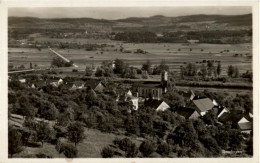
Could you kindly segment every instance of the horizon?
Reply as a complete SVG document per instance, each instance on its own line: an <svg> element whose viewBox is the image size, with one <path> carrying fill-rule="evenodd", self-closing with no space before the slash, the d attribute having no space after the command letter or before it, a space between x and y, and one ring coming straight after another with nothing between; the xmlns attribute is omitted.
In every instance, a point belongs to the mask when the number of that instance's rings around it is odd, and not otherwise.
<svg viewBox="0 0 260 163"><path fill-rule="evenodd" d="M28 8L14 7L8 9L8 17L28 17L44 19L71 18L88 18L97 19L114 20L130 18L147 18L156 16L160 15L166 17L177 17L181 16L202 15L223 15L227 16L252 14L252 8L247 6L234 6L212 7L205 6L207 7L58 7L60 8L54 7L46 7L38 8L40 7Z"/></svg>
<svg viewBox="0 0 260 163"><path fill-rule="evenodd" d="M52 18L44 18L29 16L8 16L8 18L12 17L17 18L30 18L45 19L82 19L87 18L101 20L110 20L110 21L123 19L136 18L150 18L158 16L166 17L170 18L179 17L183 17L181 16L171 16L173 17L162 15L152 15L154 16L142 17L129 17L117 19L109 19L99 18L83 17L68 17ZM233 15L217 14L201 14L185 15L182 16L195 16L199 15L214 16L214 15L221 16L238 16L249 15L251 14L252 16L252 13L247 13L249 14L241 14Z"/></svg>

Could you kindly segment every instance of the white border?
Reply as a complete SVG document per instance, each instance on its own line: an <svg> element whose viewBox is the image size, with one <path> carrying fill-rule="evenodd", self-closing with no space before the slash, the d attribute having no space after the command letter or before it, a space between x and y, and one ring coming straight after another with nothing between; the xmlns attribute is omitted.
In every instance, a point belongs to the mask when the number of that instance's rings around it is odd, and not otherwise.
<svg viewBox="0 0 260 163"><path fill-rule="evenodd" d="M160 162L180 162L184 163L189 162L210 163L242 162L249 163L254 162L258 162L259 156L259 121L258 117L259 113L259 72L259 37L259 2L252 0L245 0L241 1L231 0L227 2L223 0L216 1L212 0L204 1L187 0L183 1L179 0L171 1L149 0L136 1L138 0L116 0L118 1L98 0L73 1L65 0L53 1L47 0L31 1L23 1L3 0L0 4L0 50L1 48L0 58L0 122L1 127L0 134L0 162L48 162L87 162L97 162L116 163L127 162L132 163L147 162L151 163ZM253 91L254 95L254 158L167 158L163 159L161 158L143 159L137 158L129 159L131 158L119 159L95 159L91 158L77 159L57 159L59 158L51 159L9 159L7 154L8 150L7 123L7 107L8 109L7 96L8 87L7 79L8 55L7 40L7 27L8 7L159 7L166 6L168 7L173 6L252 6L253 14L253 61L254 87Z"/></svg>

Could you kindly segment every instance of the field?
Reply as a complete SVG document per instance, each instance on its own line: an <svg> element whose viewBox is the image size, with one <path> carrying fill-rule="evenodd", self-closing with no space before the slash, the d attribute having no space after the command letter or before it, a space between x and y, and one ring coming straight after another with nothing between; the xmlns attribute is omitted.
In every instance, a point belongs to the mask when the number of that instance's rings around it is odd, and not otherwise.
<svg viewBox="0 0 260 163"><path fill-rule="evenodd" d="M84 70L86 65L90 65L99 66L103 60L108 60L122 59L130 65L140 68L142 64L146 62L148 58L153 65L158 65L164 59L171 69L173 71L179 72L180 66L190 62L198 64L204 60L210 60L221 61L222 69L222 75L226 75L226 70L228 65L238 66L240 73L246 72L247 70L252 71L252 44L203 44L193 45L166 43L145 43L139 44L127 43L123 43L112 41L107 41L103 42L109 45L113 45L113 47L109 46L95 51L87 51L84 49L53 49L65 57L71 60L80 67L78 69ZM40 51L36 49L22 48L9 48L8 56L10 65L19 66L23 64L28 69L30 62L36 64L40 67L46 67L50 66L52 57L56 56L48 49L43 49ZM147 52L146 54L134 53L137 49L141 49ZM69 40L73 42L80 42L80 40L75 39ZM125 52L120 52L120 46L123 47ZM92 42L85 39L85 42ZM238 56L233 56L238 53Z"/></svg>
<svg viewBox="0 0 260 163"><path fill-rule="evenodd" d="M78 158L101 158L101 150L106 146L111 145L113 144L113 140L117 137L121 139L125 138L125 136L106 133L103 133L98 130L94 129L85 129L85 133L86 139L83 140L83 142L79 143L77 147L78 151ZM44 154L49 155L55 158L65 158L64 154L60 154L56 151L55 147L56 146L49 143L45 143L43 147L39 146L28 147L24 147L27 148L22 152L13 156L13 157L17 158L21 157L34 156L35 158L35 154L43 153ZM137 140L137 138L131 138L132 141L139 147L140 143L141 145L141 140Z"/></svg>

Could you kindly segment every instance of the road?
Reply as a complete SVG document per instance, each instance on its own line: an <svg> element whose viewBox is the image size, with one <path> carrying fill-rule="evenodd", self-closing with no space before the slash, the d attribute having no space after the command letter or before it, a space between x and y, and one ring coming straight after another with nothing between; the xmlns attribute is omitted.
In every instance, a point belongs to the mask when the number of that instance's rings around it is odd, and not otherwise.
<svg viewBox="0 0 260 163"><path fill-rule="evenodd" d="M53 52L53 53L57 55L66 62L71 62L71 61L63 56L57 52L50 48L48 49ZM75 64L73 64L74 67L79 67Z"/></svg>

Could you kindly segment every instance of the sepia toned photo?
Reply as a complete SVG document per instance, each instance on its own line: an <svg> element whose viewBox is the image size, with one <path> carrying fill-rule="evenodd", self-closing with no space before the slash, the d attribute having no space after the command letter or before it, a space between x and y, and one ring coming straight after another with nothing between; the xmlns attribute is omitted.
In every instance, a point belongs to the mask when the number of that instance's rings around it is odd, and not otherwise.
<svg viewBox="0 0 260 163"><path fill-rule="evenodd" d="M255 94L253 94L253 18L254 14L251 6L230 6L192 6L82 7L9 7L7 20L8 58L8 118L8 159L27 158L252 158L255 154L256 145L253 138L255 133L253 129L255 115L253 101Z"/></svg>

